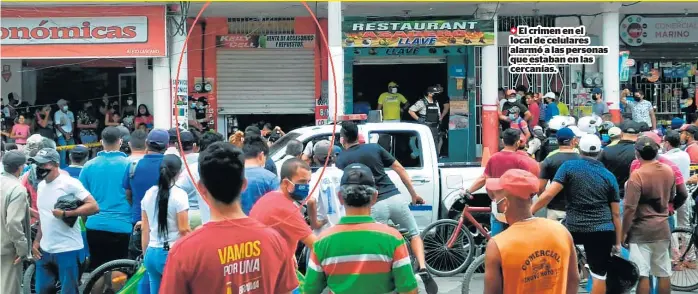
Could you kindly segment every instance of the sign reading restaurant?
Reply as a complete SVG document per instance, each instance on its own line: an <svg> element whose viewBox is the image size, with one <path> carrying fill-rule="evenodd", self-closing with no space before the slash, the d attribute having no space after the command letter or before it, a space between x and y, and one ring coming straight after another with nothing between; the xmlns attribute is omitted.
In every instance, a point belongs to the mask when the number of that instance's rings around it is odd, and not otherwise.
<svg viewBox="0 0 698 294"><path fill-rule="evenodd" d="M344 47L402 47L425 46L487 45L494 45L494 22L486 20L436 20L430 21L409 20L405 21L343 21Z"/></svg>

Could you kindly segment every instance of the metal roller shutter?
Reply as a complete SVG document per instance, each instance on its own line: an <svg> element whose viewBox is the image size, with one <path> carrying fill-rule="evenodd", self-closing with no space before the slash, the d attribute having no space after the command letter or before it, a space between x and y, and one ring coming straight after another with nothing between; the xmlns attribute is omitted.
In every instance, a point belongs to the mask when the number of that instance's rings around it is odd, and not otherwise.
<svg viewBox="0 0 698 294"><path fill-rule="evenodd" d="M251 50L217 50L217 92L219 114L312 114L315 110L315 72L314 51L305 49L255 49Z"/></svg>

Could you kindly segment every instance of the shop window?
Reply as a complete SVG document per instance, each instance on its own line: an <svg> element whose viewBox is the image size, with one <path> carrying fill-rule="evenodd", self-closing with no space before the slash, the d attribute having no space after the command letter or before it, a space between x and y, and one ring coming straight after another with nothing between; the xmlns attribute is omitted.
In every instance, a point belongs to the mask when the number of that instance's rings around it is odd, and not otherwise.
<svg viewBox="0 0 698 294"><path fill-rule="evenodd" d="M388 151L392 155L406 168L419 168L423 167L423 153L421 143L421 138L417 132L409 131L382 131L380 132L373 132L369 134L369 142L378 144Z"/></svg>

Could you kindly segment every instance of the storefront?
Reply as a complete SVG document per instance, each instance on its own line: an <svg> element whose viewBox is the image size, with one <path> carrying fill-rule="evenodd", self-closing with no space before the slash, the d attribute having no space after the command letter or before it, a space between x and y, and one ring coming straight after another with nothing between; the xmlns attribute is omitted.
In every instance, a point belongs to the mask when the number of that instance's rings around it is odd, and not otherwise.
<svg viewBox="0 0 698 294"><path fill-rule="evenodd" d="M147 103L152 108L152 93L139 93L144 89L137 89L136 63L146 64L152 58L159 58L167 56L165 25L165 6L86 6L16 7L4 5L0 14L2 18L0 54L2 58L2 88L3 100L10 93L33 106L55 103L59 99L69 100L72 109L80 109L84 101L99 101L105 94L114 100L124 104L127 97L135 98L136 103ZM149 95L149 99L142 98Z"/></svg>
<svg viewBox="0 0 698 294"><path fill-rule="evenodd" d="M621 74L621 84L633 89L637 89L643 92L657 108L657 113L661 119L669 119L681 112L681 105L689 98L698 99L698 16L685 14L661 16L655 15L627 15L621 20L620 27L621 51L627 51L634 62L625 75Z"/></svg>
<svg viewBox="0 0 698 294"><path fill-rule="evenodd" d="M461 146L470 146L472 150L466 150L465 157L474 155L474 145L467 142L475 142L475 115L470 111L475 109L475 47L494 44L495 33L493 21L456 18L409 19L401 18L368 19L346 17L342 23L344 54L345 113L355 112L355 104L370 105L370 109L376 109L378 97L387 90L390 82L398 83L398 92L405 96L411 105L422 97L427 87L437 84L442 85L450 102L450 116L448 125L450 142L457 142ZM403 112L402 119L408 121L413 119Z"/></svg>

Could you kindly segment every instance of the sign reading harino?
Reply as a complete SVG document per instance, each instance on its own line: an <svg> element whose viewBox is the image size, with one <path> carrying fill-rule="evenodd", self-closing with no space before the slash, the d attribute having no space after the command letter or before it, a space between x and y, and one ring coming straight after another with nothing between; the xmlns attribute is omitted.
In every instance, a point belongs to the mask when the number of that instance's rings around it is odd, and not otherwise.
<svg viewBox="0 0 698 294"><path fill-rule="evenodd" d="M0 39L3 45L27 45L50 44L99 44L122 43L144 43L148 41L148 18L144 16L124 16L122 17L64 17L42 18L23 18L7 17L2 19L0 30Z"/></svg>
<svg viewBox="0 0 698 294"><path fill-rule="evenodd" d="M430 21L409 20L405 21L343 21L344 47L400 47L433 46L493 45L495 36L494 22L486 20L438 20Z"/></svg>

